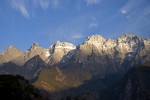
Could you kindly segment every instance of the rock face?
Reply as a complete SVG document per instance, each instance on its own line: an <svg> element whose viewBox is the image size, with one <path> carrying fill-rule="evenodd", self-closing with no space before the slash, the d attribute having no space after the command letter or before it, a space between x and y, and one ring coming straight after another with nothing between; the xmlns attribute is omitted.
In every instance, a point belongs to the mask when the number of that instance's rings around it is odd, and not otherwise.
<svg viewBox="0 0 150 100"><path fill-rule="evenodd" d="M0 63L1 73L11 73L15 74L15 73L23 75L30 79L37 77L39 72L44 68L54 66L58 66L63 73L65 73L64 75L68 79L74 80L78 80L77 84L78 83L83 83L83 81L96 77L103 79L115 73L120 73L116 75L118 75L123 76L132 66L144 63L145 62L150 60L150 40L149 38L145 39L134 35L127 34L123 36L114 40L110 39L105 39L101 36L99 35L95 35L89 36L85 42L77 47L70 43L64 42L59 42L59 41L55 44L49 47L48 49L42 48L36 43L33 44L30 49L25 52L23 52L16 48L12 46L8 47L4 52L0 54ZM13 65L15 66L13 72L11 71ZM31 72L33 74L27 74ZM4 66L8 66L6 67L4 69Z"/></svg>
<svg viewBox="0 0 150 100"><path fill-rule="evenodd" d="M13 62L20 66L22 66L30 59L38 55L43 59L41 60L44 60L46 62L50 55L50 54L48 49L44 49L40 47L37 43L34 43L30 48L30 49L26 51L26 52L19 56L14 59Z"/></svg>
<svg viewBox="0 0 150 100"><path fill-rule="evenodd" d="M20 51L20 50L12 46L9 46L0 56L0 63L1 61L0 66L1 64L0 69L1 69L0 73L3 74L15 74L13 75L17 74L25 76L27 79L31 80L37 77L38 73L42 68L46 67L46 60L49 58L50 54L48 49L44 49L40 47L37 43L34 43L28 51L24 52ZM3 64L4 63L6 64Z"/></svg>
<svg viewBox="0 0 150 100"><path fill-rule="evenodd" d="M49 60L49 65L51 66L57 64L59 64L61 62L65 62L65 59L62 58L65 58L65 55L68 59L71 58L73 52L76 48L73 44L65 42L61 42L57 41L56 44L53 45L49 48L51 52L51 56Z"/></svg>
<svg viewBox="0 0 150 100"><path fill-rule="evenodd" d="M114 90L114 96L112 100L149 100L150 98L150 86L147 84L150 84L150 79L149 81L150 75L150 66L146 66L145 65L135 68L131 69L117 85L116 83L116 86L112 88L112 93Z"/></svg>
<svg viewBox="0 0 150 100"><path fill-rule="evenodd" d="M44 62L42 58L41 59L39 55L37 56L36 56L27 61L24 65L23 68L20 69L20 73L23 77L24 75L28 80L32 80L37 78L36 77L38 76L38 74L41 70L41 69L46 67L46 63Z"/></svg>
<svg viewBox="0 0 150 100"><path fill-rule="evenodd" d="M147 100L145 99L140 99L147 96L149 100L149 92L145 87L150 87L146 84L149 83L149 71L146 71L145 68L139 70L135 68L135 72L128 72L132 74L130 74L125 76L125 79L121 80L122 77L134 66L145 63L145 62L150 61L150 38L145 39L134 35L127 34L123 36L114 40L112 39L105 39L99 35L93 35L88 37L82 45L76 46L70 43L64 42L57 42L53 45L46 49L41 47L35 42L26 52L23 52L13 46L9 46L3 53L0 53L0 74L12 74L14 75L18 74L23 76L28 79L37 87L48 92L59 92L63 91L67 94L69 88L69 93L77 93L77 90L81 92L94 90L95 92L87 94L90 96L85 95L91 99L95 97L104 100L110 99L108 95L105 97L104 93L112 96L112 100L133 100L131 99L140 100ZM119 86L112 87L109 91L97 92L97 90L107 88L113 85L120 80L122 81ZM81 89L76 90L77 86ZM132 96L137 95L137 98ZM147 94L143 94L144 93L145 90ZM101 93L104 95L99 95Z"/></svg>
<svg viewBox="0 0 150 100"><path fill-rule="evenodd" d="M14 59L18 57L24 53L22 51L18 49L13 46L8 46L10 47L6 48L4 52L0 54L0 66L3 65L3 64L13 60Z"/></svg>
<svg viewBox="0 0 150 100"><path fill-rule="evenodd" d="M76 63L81 63L83 68L86 70L93 71L95 75L96 74L101 74L101 76L105 76L104 77L120 70L127 70L131 68L131 66L138 64L144 63L145 61L150 60L149 57L150 49L149 47L150 45L148 41L150 40L148 39L143 39L137 36L133 35L125 35L115 40L109 39L105 39L102 37L98 35L94 35L89 37L88 38L83 44L78 47L77 46L76 52L72 59L75 59Z"/></svg>
<svg viewBox="0 0 150 100"><path fill-rule="evenodd" d="M112 86L108 88L99 90L97 91L90 91L86 93L82 93L82 94L76 96L72 96L72 99L76 99L75 98L79 100L85 99L86 100L110 100L111 97L111 100L149 100L150 98L150 85L149 87L150 81L150 63L148 63L140 66L136 66L133 68L131 68L129 72L127 72L125 76L118 82Z"/></svg>

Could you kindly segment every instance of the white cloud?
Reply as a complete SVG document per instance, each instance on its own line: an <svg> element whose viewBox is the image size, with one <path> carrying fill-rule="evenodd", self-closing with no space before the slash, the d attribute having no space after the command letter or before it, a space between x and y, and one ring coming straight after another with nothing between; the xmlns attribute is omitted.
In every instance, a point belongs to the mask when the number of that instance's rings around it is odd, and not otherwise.
<svg viewBox="0 0 150 100"><path fill-rule="evenodd" d="M91 23L88 28L90 28L98 26L98 23Z"/></svg>
<svg viewBox="0 0 150 100"><path fill-rule="evenodd" d="M29 13L27 9L27 7L25 1L26 0L11 0L10 4L11 4L13 8L21 12L24 17L29 17Z"/></svg>
<svg viewBox="0 0 150 100"><path fill-rule="evenodd" d="M83 37L84 36L80 33L76 33L72 35L72 38L77 39L79 39Z"/></svg>
<svg viewBox="0 0 150 100"><path fill-rule="evenodd" d="M36 10L36 8L40 8L44 10L48 9L50 7L55 8L59 8L61 4L61 1L63 0L8 0L8 1L12 7L16 10L20 11L23 16L28 18L31 17L32 12Z"/></svg>
<svg viewBox="0 0 150 100"><path fill-rule="evenodd" d="M128 12L124 9L122 9L120 10L122 14L126 14Z"/></svg>
<svg viewBox="0 0 150 100"><path fill-rule="evenodd" d="M60 6L61 0L51 0L51 6L54 8L59 8Z"/></svg>
<svg viewBox="0 0 150 100"><path fill-rule="evenodd" d="M37 7L41 7L43 9L47 9L49 6L49 0L33 0L34 5Z"/></svg>
<svg viewBox="0 0 150 100"><path fill-rule="evenodd" d="M121 13L124 14L125 14L131 11L132 9L140 4L142 0L128 0L128 1L120 10Z"/></svg>
<svg viewBox="0 0 150 100"><path fill-rule="evenodd" d="M89 6L94 4L98 4L102 1L100 0L85 0L87 5Z"/></svg>
<svg viewBox="0 0 150 100"><path fill-rule="evenodd" d="M47 7L58 8L59 8L62 0L33 0L33 2L36 7L40 7L45 10L49 8Z"/></svg>

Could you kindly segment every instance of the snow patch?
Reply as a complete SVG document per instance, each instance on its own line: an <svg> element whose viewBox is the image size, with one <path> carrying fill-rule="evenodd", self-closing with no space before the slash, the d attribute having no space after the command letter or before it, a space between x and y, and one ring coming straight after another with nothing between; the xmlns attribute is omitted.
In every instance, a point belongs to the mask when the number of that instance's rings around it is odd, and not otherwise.
<svg viewBox="0 0 150 100"><path fill-rule="evenodd" d="M58 49L62 49L60 48L65 49L71 49L69 50L75 49L75 47L69 46L57 46L54 48Z"/></svg>
<svg viewBox="0 0 150 100"><path fill-rule="evenodd" d="M63 47L62 46L57 46L54 48L58 49Z"/></svg>
<svg viewBox="0 0 150 100"><path fill-rule="evenodd" d="M45 56L48 57L51 55L49 50L47 49L45 49Z"/></svg>
<svg viewBox="0 0 150 100"><path fill-rule="evenodd" d="M50 56L50 53L46 51L46 52L45 56L48 57Z"/></svg>
<svg viewBox="0 0 150 100"><path fill-rule="evenodd" d="M128 56L129 57L133 56L129 53Z"/></svg>

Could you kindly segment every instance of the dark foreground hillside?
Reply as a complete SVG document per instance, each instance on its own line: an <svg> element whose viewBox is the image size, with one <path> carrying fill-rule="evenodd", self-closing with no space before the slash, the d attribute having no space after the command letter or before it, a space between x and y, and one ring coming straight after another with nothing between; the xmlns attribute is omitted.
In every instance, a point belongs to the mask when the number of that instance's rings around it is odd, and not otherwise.
<svg viewBox="0 0 150 100"><path fill-rule="evenodd" d="M46 100L46 98L45 98L41 95L39 90L35 88L31 85L30 85L28 81L23 78L22 76L16 75L17 76L9 75L0 75L0 100Z"/></svg>

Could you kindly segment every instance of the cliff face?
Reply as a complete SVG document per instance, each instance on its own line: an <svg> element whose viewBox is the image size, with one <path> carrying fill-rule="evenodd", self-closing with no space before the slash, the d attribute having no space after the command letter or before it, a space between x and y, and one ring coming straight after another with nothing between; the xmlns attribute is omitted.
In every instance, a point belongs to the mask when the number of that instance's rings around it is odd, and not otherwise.
<svg viewBox="0 0 150 100"><path fill-rule="evenodd" d="M33 58L38 55L39 55L42 60L46 62L48 58L50 55L49 50L47 49L42 48L36 43L34 43L30 48L30 49L25 52L21 55L19 56L12 60L14 61L11 61L17 64L17 65L22 66L29 60Z"/></svg>
<svg viewBox="0 0 150 100"><path fill-rule="evenodd" d="M49 64L47 64L51 66L54 65L58 65L60 63L65 63L65 56L69 59L71 55L70 56L71 52L74 52L72 51L76 49L76 45L75 47L73 44L65 42L61 42L57 41L56 44L52 45L49 49L51 53L51 57L49 59Z"/></svg>
<svg viewBox="0 0 150 100"><path fill-rule="evenodd" d="M141 65L143 66L139 66L136 68L131 69L118 84L116 84L111 90L113 96L114 93L113 99L111 100L149 100L150 98L150 85L149 87L150 81L150 73L149 75L150 71L150 65ZM108 93L109 89L107 92ZM105 98L104 100L106 100Z"/></svg>
<svg viewBox="0 0 150 100"><path fill-rule="evenodd" d="M4 50L5 51L0 54L0 66L4 65L3 64L13 60L14 59L18 57L24 53L22 51L18 49L13 46L10 46Z"/></svg>
<svg viewBox="0 0 150 100"><path fill-rule="evenodd" d="M52 74L48 74L47 70L46 72L42 70L46 70L47 69L49 71L53 73L57 72L57 70L49 69L50 68L55 66L57 66L61 73L63 73L62 76L65 77L65 80L64 81L62 81L62 84L65 84L64 86L68 87L66 89L71 88L71 87L78 87L79 85L82 85L86 80L98 80L99 78L100 80L107 79L108 78L108 80L119 80L128 70L131 69L133 66L145 63L146 61L150 61L150 39L148 38L146 39L134 35L131 35L129 34L128 35L127 34L119 38L113 40L112 39L105 39L101 36L100 35L92 35L87 38L84 43L76 47L73 44L67 42L60 42L58 41L57 43L49 47L48 49L46 49L39 46L37 43L35 43L31 47L30 49L25 52L23 52L18 49L14 47L11 46L3 52L5 52L0 54L0 71L1 74L11 73L10 74L19 74L24 76L30 80L37 79L38 80L40 78L41 81L47 81L51 80L48 77L51 77ZM46 79L49 79L49 80L44 80L41 78L43 76L47 77ZM43 85L38 81L36 82L38 84L38 86ZM55 81L57 83L57 85L61 85L59 84L59 81ZM61 86L60 89L58 88L56 90L61 90L62 88ZM119 76L119 78L115 78ZM112 85L111 81L110 84ZM115 77L112 77L112 76L115 76ZM114 84L116 81L114 81ZM56 84L53 84L55 86ZM53 70L52 72L51 70ZM47 76L46 74L48 74ZM72 84L71 86L70 84ZM52 88L53 86L51 86ZM47 84L50 85L50 84Z"/></svg>
<svg viewBox="0 0 150 100"><path fill-rule="evenodd" d="M146 63L146 64L140 66L136 66L129 71L121 80L112 86L108 88L104 89L100 89L99 91L88 91L87 93L83 93L79 95L75 96L72 96L72 98L76 98L80 100L80 99L91 100L123 100L149 100L150 98L150 85L149 87L150 81L150 63Z"/></svg>
<svg viewBox="0 0 150 100"><path fill-rule="evenodd" d="M132 66L144 63L145 62L150 60L150 54L149 56L150 50L150 44L149 39L143 39L137 36L133 35L125 35L115 40L109 39L105 39L101 36L97 35L93 35L93 36L88 37L88 39L82 44L78 46L76 50L74 50L74 52L71 58L67 59L64 63L69 63L69 66L75 66L72 64L80 64L81 69L87 70L88 71L95 75L100 75L103 77L105 77L116 72L121 71L124 73L128 71Z"/></svg>

